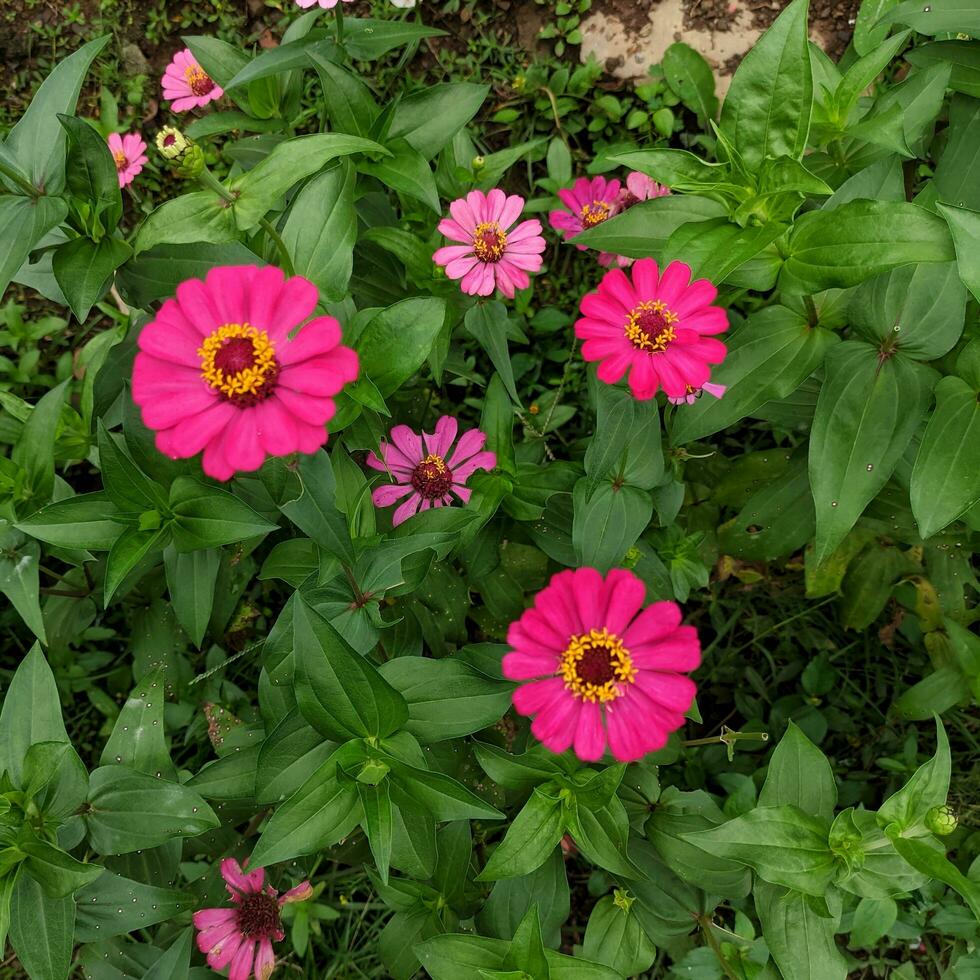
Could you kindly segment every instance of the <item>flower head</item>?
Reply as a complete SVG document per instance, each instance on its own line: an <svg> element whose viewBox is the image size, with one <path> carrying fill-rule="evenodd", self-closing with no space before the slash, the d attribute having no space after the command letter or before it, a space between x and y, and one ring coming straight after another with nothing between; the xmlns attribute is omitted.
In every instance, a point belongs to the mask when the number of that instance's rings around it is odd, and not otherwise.
<svg viewBox="0 0 980 980"><path fill-rule="evenodd" d="M434 253L433 260L444 268L448 278L461 280L460 287L465 294L488 296L497 288L508 298L513 298L516 288L526 288L529 284L528 272L535 272L540 269L546 244L541 235L541 226L538 220L523 221L513 227L523 211L524 199L517 195L507 196L502 190L495 188L485 194L478 190L471 191L466 197L455 200L450 206L451 217L440 221L439 231L452 241L465 244L442 247Z"/></svg>
<svg viewBox="0 0 980 980"><path fill-rule="evenodd" d="M327 441L326 425L335 412L333 397L358 375L357 353L341 344L341 326L332 317L318 317L305 324L295 337L289 334L313 313L319 297L316 287L303 277L286 278L276 267L230 266L211 269L204 281L193 279L183 282L140 333L131 389L146 426L156 431L156 448L173 459L192 457L203 450L203 472L219 480L229 480L236 472L257 470L268 456L283 456L294 452L313 453Z"/></svg>
<svg viewBox="0 0 980 980"><path fill-rule="evenodd" d="M164 99L172 102L171 108L176 112L181 112L206 105L222 96L224 90L214 82L196 60L189 49L185 48L174 55L161 80Z"/></svg>
<svg viewBox="0 0 980 980"><path fill-rule="evenodd" d="M646 592L643 582L632 572L617 568L604 577L594 568L560 571L536 597L533 606L509 627L507 640L512 649L502 660L504 677L523 682L512 695L517 712L534 718L531 731L549 750L560 754L572 746L579 759L598 762L607 746L618 761L631 762L664 746L670 733L680 728L697 692L695 683L684 675L700 664L700 646L695 628L681 625L681 611L674 602L657 602L643 609Z"/></svg>
<svg viewBox="0 0 980 980"><path fill-rule="evenodd" d="M115 164L120 187L124 187L131 183L142 170L144 164L148 162L146 154L147 146L139 134L128 133L124 135L113 133L106 139Z"/></svg>
<svg viewBox="0 0 980 980"><path fill-rule="evenodd" d="M560 209L550 212L549 219L552 228L561 232L565 239L569 239L582 232L603 222L618 212L621 185L618 180L607 181L604 177L598 176L591 179L585 178L578 178L571 189L566 188L557 192L566 209ZM579 250L585 250L585 246L579 245Z"/></svg>
<svg viewBox="0 0 980 980"><path fill-rule="evenodd" d="M451 505L456 497L465 504L470 500L471 492L466 486L467 479L478 469L490 470L496 466L496 454L483 450L487 435L475 428L464 432L456 443L458 423L452 416L442 416L436 424L434 434L417 434L406 425L398 425L390 431L391 442L381 442L381 458L372 452L367 459L367 465L376 470L389 472L395 482L377 487L371 496L376 507L387 507L403 499L393 516L393 526L398 525L421 510ZM457 447L451 452L454 441Z"/></svg>
<svg viewBox="0 0 980 980"><path fill-rule="evenodd" d="M629 387L637 399L651 399L661 387L670 398L685 398L691 391L702 388L710 377L709 365L721 363L728 351L724 344L710 335L722 333L729 327L724 309L711 305L718 292L708 280L690 282L691 270L685 263L671 262L662 273L653 259L639 259L632 268L632 278L619 268L605 273L596 292L584 296L579 307L583 317L575 322L576 335L585 341L581 350L585 361L599 361L598 378L605 383L614 384L629 370Z"/></svg>
<svg viewBox="0 0 980 980"><path fill-rule="evenodd" d="M246 980L254 974L255 980L268 980L275 968L275 956L272 944L285 938L280 915L283 904L308 900L313 893L310 883L305 881L280 896L275 888L264 884L264 868L246 873L235 859L227 858L221 862L221 872L233 904L233 908L213 908L200 910L193 915L194 926L198 929L197 943L199 950L207 955L207 963L216 971L230 965L228 980Z"/></svg>
<svg viewBox="0 0 980 980"><path fill-rule="evenodd" d="M157 134L155 141L157 149L164 158L170 160L175 160L181 157L192 143L178 128L170 126L164 126Z"/></svg>
<svg viewBox="0 0 980 980"><path fill-rule="evenodd" d="M672 404L677 405L684 404L691 405L701 396L702 392L706 392L719 399L723 396L726 390L726 386L716 384L709 382L705 382L699 389L692 386L688 385L686 395L677 397L668 397L668 401Z"/></svg>

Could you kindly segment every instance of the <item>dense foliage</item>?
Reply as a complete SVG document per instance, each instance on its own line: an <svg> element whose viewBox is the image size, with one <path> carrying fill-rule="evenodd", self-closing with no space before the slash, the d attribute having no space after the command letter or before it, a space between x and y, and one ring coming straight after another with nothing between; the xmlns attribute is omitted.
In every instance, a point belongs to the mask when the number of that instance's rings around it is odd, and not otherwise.
<svg viewBox="0 0 980 980"><path fill-rule="evenodd" d="M256 53L213 36L186 36L162 82L174 123L148 138L120 131L111 95L95 122L75 114L80 91L109 38L93 39L57 64L0 147L0 284L24 300L2 308L0 563L3 701L0 716L0 940L33 980L202 977L267 978L278 958L285 975L599 980L633 975L831 980L852 974L973 978L980 970L980 836L974 831L980 663L972 557L980 525L980 79L975 2L865 0L840 65L807 40L805 0L793 0L741 64L720 107L710 69L693 49L674 44L653 86L669 103L630 126L657 141L635 146L573 115L595 80L594 67L524 75L502 109L478 79L420 84L404 72L421 41L441 36L418 16L365 19L314 10L285 19L281 43ZM574 44L582 4L565 4L546 36ZM506 145L480 127L539 113Z"/></svg>

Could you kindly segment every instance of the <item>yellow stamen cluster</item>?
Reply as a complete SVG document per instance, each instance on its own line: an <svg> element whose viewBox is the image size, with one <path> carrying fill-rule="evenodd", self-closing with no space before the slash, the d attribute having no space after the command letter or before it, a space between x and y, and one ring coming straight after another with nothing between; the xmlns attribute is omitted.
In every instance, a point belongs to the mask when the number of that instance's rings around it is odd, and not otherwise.
<svg viewBox="0 0 980 980"><path fill-rule="evenodd" d="M610 214L610 207L605 201L595 200L590 203L584 205L580 211L580 216L585 228L590 228L606 220Z"/></svg>
<svg viewBox="0 0 980 980"><path fill-rule="evenodd" d="M434 467L439 474L446 472L446 465L442 456L431 454L424 458L420 465Z"/></svg>
<svg viewBox="0 0 980 980"><path fill-rule="evenodd" d="M637 673L628 651L619 637L604 628L573 636L562 656L557 673L565 682L565 688L584 701L605 703L613 700L622 695L619 685L633 683Z"/></svg>
<svg viewBox="0 0 980 980"><path fill-rule="evenodd" d="M474 252L479 260L486 263L499 261L503 255L507 244L507 235L496 222L484 222L476 226L473 235L473 246Z"/></svg>
<svg viewBox="0 0 980 980"><path fill-rule="evenodd" d="M231 399L260 394L263 387L277 375L279 368L273 343L265 332L247 324L225 324L208 335L197 352L201 359L201 376L209 385ZM234 373L228 373L215 363L219 353L228 342L245 339L251 343L252 365Z"/></svg>
<svg viewBox="0 0 980 980"><path fill-rule="evenodd" d="M112 153L117 171L123 170L127 165L127 161L125 153L123 150L118 150Z"/></svg>
<svg viewBox="0 0 980 980"><path fill-rule="evenodd" d="M197 64L187 65L184 72L186 80L189 86L194 94L200 96L206 95L214 89L214 82L206 72Z"/></svg>
<svg viewBox="0 0 980 980"><path fill-rule="evenodd" d="M665 303L659 300L642 302L628 314L624 329L626 337L638 348L652 353L663 352L676 338L673 326L678 320L678 316L667 308Z"/></svg>

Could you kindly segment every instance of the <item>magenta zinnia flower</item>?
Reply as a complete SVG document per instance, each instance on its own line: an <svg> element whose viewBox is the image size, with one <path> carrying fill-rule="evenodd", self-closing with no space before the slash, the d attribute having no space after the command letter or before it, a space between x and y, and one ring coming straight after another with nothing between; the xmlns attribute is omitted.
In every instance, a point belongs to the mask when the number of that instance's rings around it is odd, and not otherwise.
<svg viewBox="0 0 980 980"><path fill-rule="evenodd" d="M699 398L702 392L707 392L717 399L721 398L727 389L726 386L717 384L710 382L705 382L699 389L688 385L686 395L677 397L668 397L668 401L672 404L676 405L685 404L692 405Z"/></svg>
<svg viewBox="0 0 980 980"><path fill-rule="evenodd" d="M214 82L196 60L189 49L185 48L174 55L161 80L164 100L173 102L171 107L174 112L181 112L203 106L223 96L223 89Z"/></svg>
<svg viewBox="0 0 980 980"><path fill-rule="evenodd" d="M618 211L621 185L618 180L607 181L603 176L591 178L578 178L571 189L566 188L558 191L558 195L568 210L561 209L550 211L549 221L553 229L560 231L565 239L569 239L580 233L601 223L614 215ZM576 246L581 250L585 250L585 246Z"/></svg>
<svg viewBox="0 0 980 980"><path fill-rule="evenodd" d="M113 133L106 139L116 167L120 187L124 187L132 182L141 171L148 158L145 154L147 145L139 135L128 133L124 135Z"/></svg>
<svg viewBox="0 0 980 980"><path fill-rule="evenodd" d="M501 660L504 677L525 682L514 691L513 702L520 715L535 716L530 730L551 752L562 753L570 747L584 761L598 761L608 746L616 760L629 763L665 746L669 734L681 727L696 693L696 683L682 674L693 670L700 664L700 646L695 628L681 625L681 611L673 601L656 602L642 610L647 590L641 580L630 571L615 568L604 578L595 568L581 568L559 572L535 598L534 605L509 627L507 642L514 649Z"/></svg>
<svg viewBox="0 0 980 980"><path fill-rule="evenodd" d="M475 428L462 434L452 455L450 450L457 436L458 426L456 419L450 416L442 416L436 424L434 434L417 434L406 425L395 426L390 432L391 442L381 441L382 459L372 452L365 461L371 468L390 473L396 482L378 487L373 491L372 499L376 507L384 508L406 498L393 514L392 523L397 526L418 512L453 504L453 494L465 504L469 501L472 492L464 485L477 469L492 470L496 465L496 453L483 450L487 435Z"/></svg>
<svg viewBox="0 0 980 980"><path fill-rule="evenodd" d="M313 313L319 298L315 285L299 276L287 280L277 267L231 266L212 269L204 281L191 278L177 287L176 298L167 300L139 335L132 381L133 400L140 406L144 423L156 432L156 448L173 459L187 458L203 451L203 472L219 480L229 480L235 472L257 470L268 456L314 452L327 441L326 423L335 415L333 396L358 375L357 353L341 344L341 328L333 317L311 319L292 339L289 335Z"/></svg>
<svg viewBox="0 0 980 980"><path fill-rule="evenodd" d="M451 217L442 220L438 227L440 232L452 241L466 244L442 247L434 253L433 260L445 269L448 278L461 280L460 287L463 292L472 295L490 296L497 287L507 298L512 298L517 288L526 288L529 284L528 272L537 272L542 264L542 254L546 246L539 220L526 220L512 228L522 213L525 199L517 195L508 195L495 187L486 194L478 190L471 191L466 197L453 201L450 206Z"/></svg>
<svg viewBox="0 0 980 980"><path fill-rule="evenodd" d="M711 305L718 291L707 279L690 282L691 268L682 262L671 262L661 275L656 261L644 257L632 267L632 279L619 268L605 273L596 292L584 296L579 307L584 317L575 322L575 335L584 340L582 355L586 361L599 361L598 378L607 384L617 383L629 369L629 386L636 399L651 399L661 386L669 398L680 398L689 394L688 388L699 389L710 379L710 365L722 362L728 350L724 344L710 335L724 332L729 326L724 309Z"/></svg>
<svg viewBox="0 0 980 980"><path fill-rule="evenodd" d="M193 923L198 930L197 943L199 950L207 955L207 963L216 971L230 965L228 980L247 980L254 973L256 980L268 980L275 968L275 956L272 944L285 938L279 913L284 904L310 899L313 893L310 883L305 881L280 896L275 888L264 884L264 868L245 873L235 859L227 858L221 862L221 873L235 907L203 909L193 914Z"/></svg>

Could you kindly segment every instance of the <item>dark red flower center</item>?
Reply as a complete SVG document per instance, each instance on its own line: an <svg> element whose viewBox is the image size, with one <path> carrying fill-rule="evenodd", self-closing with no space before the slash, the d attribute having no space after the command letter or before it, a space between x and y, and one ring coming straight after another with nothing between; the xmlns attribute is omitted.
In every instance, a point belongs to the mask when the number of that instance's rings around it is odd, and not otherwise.
<svg viewBox="0 0 980 980"><path fill-rule="evenodd" d="M654 300L641 303L628 313L624 329L626 337L639 349L654 353L665 351L676 338L674 327L678 319L677 315L670 311L662 301Z"/></svg>
<svg viewBox="0 0 980 980"><path fill-rule="evenodd" d="M611 652L608 646L596 646L586 651L577 664L577 673L579 678L586 683L600 686L606 684L615 677L616 673Z"/></svg>
<svg viewBox="0 0 980 980"><path fill-rule="evenodd" d="M163 139L163 145L166 147L172 146L176 141L176 136L172 133L167 133Z"/></svg>
<svg viewBox="0 0 980 980"><path fill-rule="evenodd" d="M595 200L582 206L580 211L580 215L584 228L590 228L605 221L610 216L611 210L610 205L603 201Z"/></svg>
<svg viewBox="0 0 980 980"><path fill-rule="evenodd" d="M215 87L215 83L199 65L190 65L185 70L185 77L194 95L201 97L208 95Z"/></svg>
<svg viewBox="0 0 980 980"><path fill-rule="evenodd" d="M453 481L453 475L442 457L435 455L429 455L416 466L411 478L412 487L425 499L431 500L443 497L451 488Z"/></svg>
<svg viewBox="0 0 980 980"><path fill-rule="evenodd" d="M250 407L267 398L275 388L280 369L273 344L265 331L259 330L248 324L225 324L206 337L198 353L201 359L202 378L213 388L230 401L241 407Z"/></svg>
<svg viewBox="0 0 980 980"><path fill-rule="evenodd" d="M214 366L227 374L237 374L254 366L256 361L254 347L251 338L241 337L235 337L225 341L215 354L214 359Z"/></svg>
<svg viewBox="0 0 980 980"><path fill-rule="evenodd" d="M634 681L636 674L629 652L619 637L603 628L572 636L561 658L557 673L564 681L567 689L583 700L604 703L614 700L622 695L624 687Z"/></svg>
<svg viewBox="0 0 980 980"><path fill-rule="evenodd" d="M244 937L251 939L272 939L282 930L279 904L277 900L264 892L245 894L238 906L237 915L238 927Z"/></svg>
<svg viewBox="0 0 980 980"><path fill-rule="evenodd" d="M507 235L496 222L485 222L478 225L474 231L473 248L475 254L479 260L485 263L497 263L503 256L507 242Z"/></svg>

